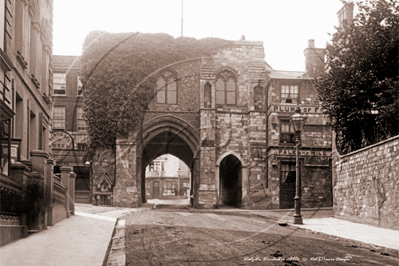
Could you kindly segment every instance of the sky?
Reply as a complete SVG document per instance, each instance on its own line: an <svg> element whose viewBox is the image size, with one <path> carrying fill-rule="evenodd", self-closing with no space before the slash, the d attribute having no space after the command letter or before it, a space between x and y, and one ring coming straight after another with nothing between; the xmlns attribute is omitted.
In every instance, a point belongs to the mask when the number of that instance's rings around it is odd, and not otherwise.
<svg viewBox="0 0 399 266"><path fill-rule="evenodd" d="M340 0L183 0L183 36L199 39L210 37L215 37L230 40L239 40L244 34L247 41L263 41L266 62L275 70L281 70L304 71L305 67L304 49L308 46L308 39L314 39L316 48L325 48L326 43L332 39L327 33L334 33L338 23L337 12L344 6ZM166 33L176 38L181 36L181 26L182 0L54 0L54 16L53 55L81 55L84 39L90 31L97 30L117 32Z"/></svg>

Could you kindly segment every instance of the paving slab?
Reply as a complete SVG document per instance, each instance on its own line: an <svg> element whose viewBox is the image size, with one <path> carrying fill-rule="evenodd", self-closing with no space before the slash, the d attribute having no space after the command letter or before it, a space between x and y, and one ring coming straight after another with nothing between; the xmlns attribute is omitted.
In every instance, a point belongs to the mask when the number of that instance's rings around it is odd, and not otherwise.
<svg viewBox="0 0 399 266"><path fill-rule="evenodd" d="M33 265L58 266L89 265L87 266L103 265L117 220L117 218L131 212L139 212L151 209L151 205L141 208L129 208L109 207L95 206L87 204L75 204L75 215L65 219L44 231L36 233L0 248L0 266L6 265L25 266Z"/></svg>
<svg viewBox="0 0 399 266"><path fill-rule="evenodd" d="M116 218L110 219L100 219L96 217L81 216L77 214L65 219L48 229L7 245L0 248L0 265L52 265L102 265L103 263L116 221Z"/></svg>
<svg viewBox="0 0 399 266"><path fill-rule="evenodd" d="M390 229L382 228L374 226L363 224L353 222L331 217L323 218L303 219L303 225L291 224L294 226L330 235L362 242L387 248L397 250L399 251L399 231Z"/></svg>

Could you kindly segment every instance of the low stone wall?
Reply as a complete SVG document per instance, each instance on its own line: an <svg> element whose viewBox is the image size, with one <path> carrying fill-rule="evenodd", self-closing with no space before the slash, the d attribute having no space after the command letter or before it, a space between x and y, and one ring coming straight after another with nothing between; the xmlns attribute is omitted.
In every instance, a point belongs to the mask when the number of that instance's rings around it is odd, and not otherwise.
<svg viewBox="0 0 399 266"><path fill-rule="evenodd" d="M399 141L399 135L389 139L359 150L340 157L337 151L333 152L333 170L334 216L340 218L353 221L391 229L399 230Z"/></svg>
<svg viewBox="0 0 399 266"><path fill-rule="evenodd" d="M21 225L19 218L19 217L14 216L10 215L3 215L3 213L0 217L0 246L3 246L9 243L10 243L27 236L27 226L25 225Z"/></svg>
<svg viewBox="0 0 399 266"><path fill-rule="evenodd" d="M52 218L53 224L51 225L54 225L59 222L66 218L67 218L67 214L65 208L65 206L57 204L54 204L52 208Z"/></svg>

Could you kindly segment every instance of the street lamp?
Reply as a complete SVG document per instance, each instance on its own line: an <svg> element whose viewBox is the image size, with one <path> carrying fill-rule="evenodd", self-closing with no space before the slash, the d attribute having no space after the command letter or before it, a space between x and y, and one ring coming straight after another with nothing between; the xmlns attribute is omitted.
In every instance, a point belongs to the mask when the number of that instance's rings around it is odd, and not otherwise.
<svg viewBox="0 0 399 266"><path fill-rule="evenodd" d="M301 204L301 177L299 173L299 152L300 138L300 134L305 124L307 117L303 115L301 115L301 111L299 105L297 105L295 109L295 113L290 119L292 125L296 134L296 191L294 201L295 201L295 205L294 224L303 224L302 217L300 212Z"/></svg>

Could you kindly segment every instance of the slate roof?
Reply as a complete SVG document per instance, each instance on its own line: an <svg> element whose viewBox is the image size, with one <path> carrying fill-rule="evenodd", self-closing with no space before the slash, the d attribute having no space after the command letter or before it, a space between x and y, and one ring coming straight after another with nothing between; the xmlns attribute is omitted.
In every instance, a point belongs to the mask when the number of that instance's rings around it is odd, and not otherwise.
<svg viewBox="0 0 399 266"><path fill-rule="evenodd" d="M270 70L269 77L273 79L310 79L307 76L305 71L293 71L275 70Z"/></svg>

